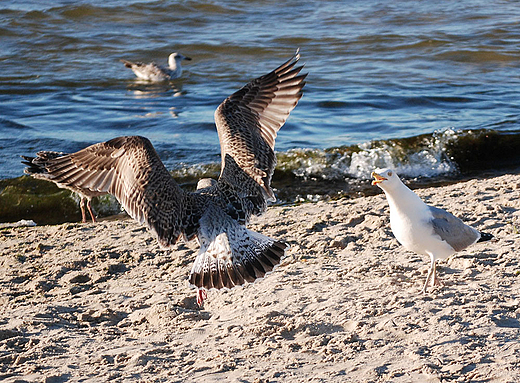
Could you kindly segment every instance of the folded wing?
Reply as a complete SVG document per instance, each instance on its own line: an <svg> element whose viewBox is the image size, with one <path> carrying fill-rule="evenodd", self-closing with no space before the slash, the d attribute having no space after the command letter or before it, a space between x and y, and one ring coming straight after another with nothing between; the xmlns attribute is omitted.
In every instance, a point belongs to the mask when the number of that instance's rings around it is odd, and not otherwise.
<svg viewBox="0 0 520 383"><path fill-rule="evenodd" d="M477 230L467 225L461 220L450 213L441 209L435 207L429 206L430 211L432 214L433 218L431 222L434 232L441 237L441 239L445 241L456 251L460 251L473 244L479 240L480 234Z"/></svg>

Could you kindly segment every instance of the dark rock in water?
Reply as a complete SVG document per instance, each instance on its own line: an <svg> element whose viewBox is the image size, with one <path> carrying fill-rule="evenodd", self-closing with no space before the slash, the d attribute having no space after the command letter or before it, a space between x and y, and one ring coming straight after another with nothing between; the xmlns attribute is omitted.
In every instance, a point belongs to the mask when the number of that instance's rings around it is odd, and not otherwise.
<svg viewBox="0 0 520 383"><path fill-rule="evenodd" d="M501 169L507 167L516 167L520 166L520 135L518 131L506 132L501 132L485 129L472 131L461 133L458 138L447 145L447 149L448 153L458 165L462 173L486 170L491 169Z"/></svg>
<svg viewBox="0 0 520 383"><path fill-rule="evenodd" d="M24 176L13 179L0 180L0 222L15 222L21 219L31 219L40 225L45 224L56 224L60 223L81 221L81 214L79 206L79 198L73 193L67 190L58 188L54 183L36 179L28 176ZM93 207L97 214L106 215L116 214L119 210L117 204L114 199L110 198L99 199L97 202L95 197L93 200Z"/></svg>
<svg viewBox="0 0 520 383"><path fill-rule="evenodd" d="M81 215L78 203L72 196L70 191L59 188L53 183L35 179L28 176L23 176L14 179L0 180L0 222L13 222L22 219L32 219L38 224L49 224L81 220Z"/></svg>

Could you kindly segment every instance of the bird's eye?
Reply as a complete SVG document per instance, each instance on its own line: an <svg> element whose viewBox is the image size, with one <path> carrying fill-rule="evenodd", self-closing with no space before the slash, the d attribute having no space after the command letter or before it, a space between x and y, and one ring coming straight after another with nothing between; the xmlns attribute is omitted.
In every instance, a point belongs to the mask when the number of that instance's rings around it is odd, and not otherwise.
<svg viewBox="0 0 520 383"><path fill-rule="evenodd" d="M390 176L392 176L392 171L388 171L388 176L392 177Z"/></svg>

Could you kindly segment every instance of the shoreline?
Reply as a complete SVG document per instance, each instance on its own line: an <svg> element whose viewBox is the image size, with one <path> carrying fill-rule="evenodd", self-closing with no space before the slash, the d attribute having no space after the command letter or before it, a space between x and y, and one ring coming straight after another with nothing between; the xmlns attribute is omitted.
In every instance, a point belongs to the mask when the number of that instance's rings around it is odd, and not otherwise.
<svg viewBox="0 0 520 383"><path fill-rule="evenodd" d="M383 194L268 208L263 216L254 218L249 228L291 244L281 264L271 274L256 283L223 291L210 291L202 310L195 305L195 291L188 286L187 277L198 248L195 242L177 244L170 250L161 250L148 231L130 219L102 221L96 224L67 223L58 225L0 229L0 263L1 272L0 317L0 378L7 382L24 381L124 381L129 379L157 382L213 381L246 382L427 382L485 380L495 382L520 381L520 343L520 266L517 250L520 239L520 174L510 174L415 190L427 203L444 208L478 229L492 233L499 241L479 243L439 263L439 275L444 285L423 296L420 292L430 260L405 250L395 241L389 226L388 206Z"/></svg>
<svg viewBox="0 0 520 383"><path fill-rule="evenodd" d="M81 221L81 214L79 206L79 197L68 190L59 188L51 182L37 179L25 175L14 179L0 180L0 228L10 225L23 220L33 220L37 225L58 224ZM346 178L341 180L309 179L294 176L282 178L276 171L273 182L273 189L278 200L268 207L290 206L321 201L325 202L340 199L353 199L377 195L381 191L371 185L371 180ZM447 186L476 179L487 179L509 174L520 174L520 167L515 167L502 170L482 170L466 174L448 175L436 177L402 178L403 182L413 190L417 190L426 188ZM98 220L120 215L122 211L120 206L116 199L110 195L92 198L92 205ZM181 179L174 178L184 190L194 190L199 178ZM218 174L209 174L210 178L218 178Z"/></svg>

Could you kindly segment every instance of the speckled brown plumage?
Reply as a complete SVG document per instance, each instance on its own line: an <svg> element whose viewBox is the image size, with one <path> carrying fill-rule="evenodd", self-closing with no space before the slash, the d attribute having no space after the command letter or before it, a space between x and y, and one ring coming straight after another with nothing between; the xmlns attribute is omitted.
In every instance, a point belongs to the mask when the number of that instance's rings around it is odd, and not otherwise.
<svg viewBox="0 0 520 383"><path fill-rule="evenodd" d="M221 145L222 169L218 182L204 182L199 190L189 193L183 191L167 171L149 140L141 136L118 137L106 142L95 144L75 153L57 156L37 165L31 160L26 172L75 190L114 195L132 218L147 225L162 246L167 247L175 243L181 236L188 240L196 237L201 247L192 269L189 281L199 289L199 303L204 298L201 289L230 288L263 277L277 265L283 255L286 244L250 230L246 226L251 215L265 212L267 200L274 198L270 183L276 162L274 144L277 132L301 97L306 75L299 75L302 67L294 68L299 58L298 54L269 74L255 79L225 100L216 110L215 119Z"/></svg>
<svg viewBox="0 0 520 383"><path fill-rule="evenodd" d="M255 79L226 99L217 109L215 113L215 120L220 140L222 159L222 174L225 170L225 154L230 154L234 159L239 167L245 171L253 180L260 185L270 200L274 200L274 195L270 187L270 182L276 163L274 152L275 139L278 131L285 122L290 112L294 108L301 97L306 75L299 75L302 67L294 68L299 58L298 52L294 57L270 73Z"/></svg>
<svg viewBox="0 0 520 383"><path fill-rule="evenodd" d="M31 175L35 178L48 180L46 167L48 163L56 158L64 155L64 153L51 151L41 151L36 154L36 157L21 156L25 160L21 162L29 167L24 172ZM80 197L80 207L82 215L82 221L84 224L87 220L85 207L86 207L94 224L96 222L96 218L91 206L91 198L103 195L108 193L95 191L78 187L73 184L64 183L57 183L58 187L67 189L78 194Z"/></svg>

